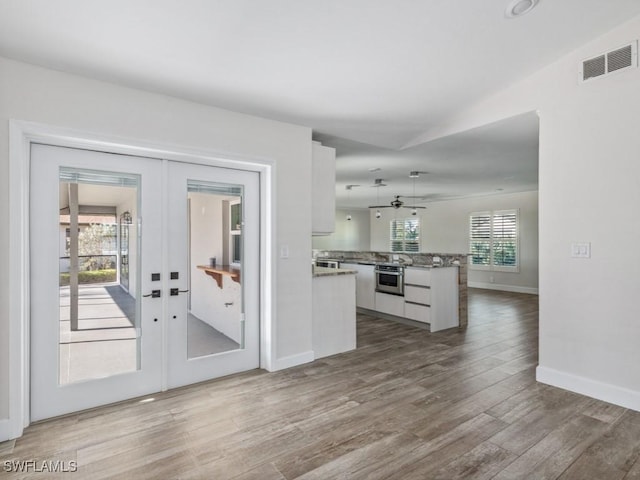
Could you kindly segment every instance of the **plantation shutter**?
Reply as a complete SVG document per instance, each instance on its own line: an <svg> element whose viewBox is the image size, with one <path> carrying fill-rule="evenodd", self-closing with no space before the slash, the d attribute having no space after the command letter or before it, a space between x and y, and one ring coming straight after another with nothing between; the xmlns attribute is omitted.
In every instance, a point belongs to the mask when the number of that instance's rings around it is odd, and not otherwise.
<svg viewBox="0 0 640 480"><path fill-rule="evenodd" d="M408 218L406 219L395 219L390 221L390 252L396 252L417 253L420 249L420 223L418 218Z"/></svg>
<svg viewBox="0 0 640 480"><path fill-rule="evenodd" d="M502 210L490 212L477 212L469 215L469 244L471 257L470 266L476 269L481 269L512 272L518 270L518 210Z"/></svg>
<svg viewBox="0 0 640 480"><path fill-rule="evenodd" d="M513 267L517 266L517 213L514 209L509 211L496 211L493 215L493 265L501 267Z"/></svg>
<svg viewBox="0 0 640 480"><path fill-rule="evenodd" d="M491 212L479 212L470 214L470 243L471 265L484 266L489 266L491 263Z"/></svg>

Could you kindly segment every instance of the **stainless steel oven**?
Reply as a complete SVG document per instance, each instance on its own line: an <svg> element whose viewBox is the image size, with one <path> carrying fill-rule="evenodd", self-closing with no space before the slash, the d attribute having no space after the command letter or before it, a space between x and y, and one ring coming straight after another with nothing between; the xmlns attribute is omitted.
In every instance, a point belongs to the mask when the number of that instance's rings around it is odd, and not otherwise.
<svg viewBox="0 0 640 480"><path fill-rule="evenodd" d="M377 264L375 268L376 287L376 291L384 293L388 293L403 296L404 294L404 268L402 265L394 264Z"/></svg>

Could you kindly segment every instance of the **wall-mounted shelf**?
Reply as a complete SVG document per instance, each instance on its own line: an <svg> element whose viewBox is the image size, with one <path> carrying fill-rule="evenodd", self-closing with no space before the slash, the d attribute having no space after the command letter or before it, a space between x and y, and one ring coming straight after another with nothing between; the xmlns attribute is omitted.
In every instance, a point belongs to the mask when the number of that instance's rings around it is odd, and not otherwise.
<svg viewBox="0 0 640 480"><path fill-rule="evenodd" d="M222 288L223 280L223 276L229 276L234 282L240 283L240 278L241 272L240 268L235 267L226 265L216 266L214 267L201 265L196 268L203 270L205 274L211 276L216 282L219 288Z"/></svg>

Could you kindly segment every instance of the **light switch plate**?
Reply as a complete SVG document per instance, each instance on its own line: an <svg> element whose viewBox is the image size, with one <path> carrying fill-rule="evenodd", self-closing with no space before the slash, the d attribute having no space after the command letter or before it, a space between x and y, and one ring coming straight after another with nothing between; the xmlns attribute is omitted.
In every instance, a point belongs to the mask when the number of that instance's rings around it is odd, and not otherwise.
<svg viewBox="0 0 640 480"><path fill-rule="evenodd" d="M289 258L289 246L287 245L282 245L280 249L280 256L282 259L286 259Z"/></svg>
<svg viewBox="0 0 640 480"><path fill-rule="evenodd" d="M572 258L590 258L591 254L591 247L590 242L574 242L571 246L571 254Z"/></svg>

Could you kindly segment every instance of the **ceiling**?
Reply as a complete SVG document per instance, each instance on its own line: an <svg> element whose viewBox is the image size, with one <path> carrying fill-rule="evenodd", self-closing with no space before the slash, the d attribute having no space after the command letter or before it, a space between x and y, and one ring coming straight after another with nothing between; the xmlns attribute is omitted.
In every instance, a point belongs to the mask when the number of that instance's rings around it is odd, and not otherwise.
<svg viewBox="0 0 640 480"><path fill-rule="evenodd" d="M130 0L89 1L83 0L1 0L0 5L0 55L14 59L233 110L311 127L318 138L364 164L364 151L383 163L381 156L388 155L387 169L404 160L406 171L414 169L408 159L421 148L399 156L396 151L434 129L468 105L505 88L639 13L639 0L540 0L538 6L522 18L505 19L506 0ZM455 160L456 138L468 155L466 162L473 165L468 140L483 132L498 141L492 148L510 144L498 138L500 131L508 132L508 125L499 125L457 136L439 147L425 147L430 155L448 151L449 164ZM466 169L460 164L457 173L442 174L451 190L433 192L454 197L466 192L461 186ZM492 185L478 184L478 188L467 187L467 194L487 193ZM348 171L341 155L338 181ZM520 188L530 188L531 177L527 173ZM434 158L427 171L447 162ZM477 180L467 176L467 184Z"/></svg>
<svg viewBox="0 0 640 480"><path fill-rule="evenodd" d="M511 193L538 190L538 115L532 112L402 150L385 149L347 140L331 138L337 154L337 169L336 202L341 207L359 207L388 204L397 195L422 197L414 200L402 198L408 204L424 205L429 202L473 196ZM372 187L376 179L383 179L386 187ZM411 171L425 172L415 179L408 176ZM345 187L352 184L361 185L348 191ZM374 172L369 169L381 169Z"/></svg>

